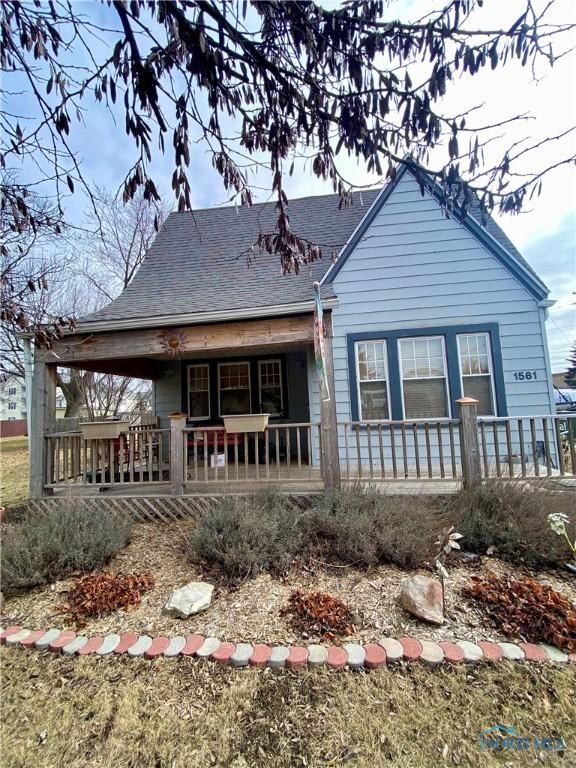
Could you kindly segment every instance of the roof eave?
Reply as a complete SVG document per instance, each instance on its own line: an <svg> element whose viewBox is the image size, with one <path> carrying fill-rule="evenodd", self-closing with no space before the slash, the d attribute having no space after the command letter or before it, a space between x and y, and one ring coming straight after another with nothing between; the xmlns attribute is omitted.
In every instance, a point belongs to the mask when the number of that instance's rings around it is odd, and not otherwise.
<svg viewBox="0 0 576 768"><path fill-rule="evenodd" d="M80 320L74 331L75 334L140 329L158 327L169 327L262 318L313 312L314 308L314 300L302 302L251 308L245 308L199 313L167 315L161 316L89 321L84 322ZM338 304L336 297L322 300L323 308L328 309L335 308Z"/></svg>

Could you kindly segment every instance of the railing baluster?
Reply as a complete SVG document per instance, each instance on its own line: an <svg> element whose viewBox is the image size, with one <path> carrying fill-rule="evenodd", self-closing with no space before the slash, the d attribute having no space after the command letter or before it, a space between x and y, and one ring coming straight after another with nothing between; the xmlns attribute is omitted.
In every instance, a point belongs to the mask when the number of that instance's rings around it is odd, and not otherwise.
<svg viewBox="0 0 576 768"><path fill-rule="evenodd" d="M312 449L311 430L311 426L309 423L306 428L307 441L308 461L308 477L310 481L312 478Z"/></svg>
<svg viewBox="0 0 576 768"><path fill-rule="evenodd" d="M248 480L249 478L249 460L248 462L249 457L248 434L244 431L244 457L245 479Z"/></svg>
<svg viewBox="0 0 576 768"><path fill-rule="evenodd" d="M373 479L373 462L372 453L371 430L371 425L367 423L366 427L367 443L368 448L369 470L369 475L370 479Z"/></svg>
<svg viewBox="0 0 576 768"><path fill-rule="evenodd" d="M445 478L444 454L443 447L443 440L442 425L439 421L437 424L437 433L439 454L440 476L441 478Z"/></svg>
<svg viewBox="0 0 576 768"><path fill-rule="evenodd" d="M361 456L360 433L360 428L358 424L355 424L356 442L357 458L358 466L357 475L358 479L362 479L362 465Z"/></svg>
<svg viewBox="0 0 576 768"><path fill-rule="evenodd" d="M119 482L123 485L125 480L124 475L125 449L125 435L120 435L119 440Z"/></svg>
<svg viewBox="0 0 576 768"><path fill-rule="evenodd" d="M392 422L390 426L391 454L392 454L392 464L393 478L396 479L398 478L397 465L396 444L395 439L395 426Z"/></svg>
<svg viewBox="0 0 576 768"><path fill-rule="evenodd" d="M379 422L378 427L378 432L379 452L380 460L381 478L385 479L386 475L385 471L384 450L383 443L382 426Z"/></svg>
<svg viewBox="0 0 576 768"><path fill-rule="evenodd" d="M480 424L480 430L482 447L482 451L484 470L484 474L485 478L490 478L490 473L487 448L487 442L485 426L485 422L481 421ZM462 445L461 448L462 451Z"/></svg>
<svg viewBox="0 0 576 768"><path fill-rule="evenodd" d="M301 473L302 468L301 445L300 426L296 427L297 452L298 477L300 479L302 472Z"/></svg>
<svg viewBox="0 0 576 768"><path fill-rule="evenodd" d="M536 430L535 419L531 417L530 422L530 428L532 444L532 453L533 457L535 477L540 477L539 461L538 460L536 440Z"/></svg>
<svg viewBox="0 0 576 768"><path fill-rule="evenodd" d="M493 424L493 435L495 452L496 470L497 477L501 478L500 450L499 449L499 437L498 422L494 421Z"/></svg>
<svg viewBox="0 0 576 768"><path fill-rule="evenodd" d="M404 476L406 479L409 477L408 468L407 451L406 428L403 421L401 424L401 438L402 444L403 460Z"/></svg>
<svg viewBox="0 0 576 768"><path fill-rule="evenodd" d="M346 479L348 483L350 480L350 458L349 447L348 424L347 421L344 425L345 450L346 464Z"/></svg>
<svg viewBox="0 0 576 768"><path fill-rule="evenodd" d="M239 441L238 433L234 433L234 450L235 472L235 478L237 482L239 479L239 445L238 441Z"/></svg>
<svg viewBox="0 0 576 768"><path fill-rule="evenodd" d="M109 443L109 462L110 484L114 486L115 478L115 468L114 464L115 456L115 440L110 438Z"/></svg>
<svg viewBox="0 0 576 768"><path fill-rule="evenodd" d="M421 477L420 456L419 451L418 425L414 422L412 427L414 446L415 455L416 471L416 475L419 480Z"/></svg>
<svg viewBox="0 0 576 768"><path fill-rule="evenodd" d="M208 444L208 434L207 430L203 430L203 445L204 449L203 452L204 474L204 479L207 483L209 479L208 452L209 447Z"/></svg>
<svg viewBox="0 0 576 768"><path fill-rule="evenodd" d="M544 439L546 466L546 473L549 478L552 474L552 466L550 452L550 445L548 429L547 418L543 416L542 421L542 425L543 429Z"/></svg>
<svg viewBox="0 0 576 768"><path fill-rule="evenodd" d="M55 441L55 467L54 471L55 477L55 482L58 483L60 482L60 438L56 436Z"/></svg>
<svg viewBox="0 0 576 768"><path fill-rule="evenodd" d="M518 421L519 440L520 446L521 475L522 479L527 476L526 465L525 442L524 441L524 429L523 420L521 417Z"/></svg>
<svg viewBox="0 0 576 768"><path fill-rule="evenodd" d="M432 463L431 452L430 438L429 429L429 423L425 421L424 428L425 436L425 440L427 459L428 476L431 480L433 477Z"/></svg>
<svg viewBox="0 0 576 768"><path fill-rule="evenodd" d="M286 450L287 472L287 478L290 479L290 474L291 452L290 432L289 428L286 428Z"/></svg>
<svg viewBox="0 0 576 768"><path fill-rule="evenodd" d="M277 426L275 429L275 447L276 461L277 479L279 480L281 479L280 462L280 430Z"/></svg>
<svg viewBox="0 0 576 768"><path fill-rule="evenodd" d="M451 459L452 476L455 480L458 475L456 457L455 449L454 428L454 424L451 420L449 423L449 435L450 449Z"/></svg>
<svg viewBox="0 0 576 768"><path fill-rule="evenodd" d="M576 476L576 453L575 424L576 420L572 417L568 416L567 419L567 429L568 433L569 449L571 460L571 473Z"/></svg>
<svg viewBox="0 0 576 768"><path fill-rule="evenodd" d="M226 430L224 432L224 474L225 482L227 483L229 479L228 460L228 434Z"/></svg>
<svg viewBox="0 0 576 768"><path fill-rule="evenodd" d="M507 445L508 461L509 477L512 478L514 477L514 472L513 455L510 424L509 420L506 420L505 425L506 439Z"/></svg>
<svg viewBox="0 0 576 768"><path fill-rule="evenodd" d="M65 483L67 483L69 479L69 464L68 460L69 448L69 439L66 435L63 439L63 478Z"/></svg>
<svg viewBox="0 0 576 768"><path fill-rule="evenodd" d="M256 481L260 480L259 479L259 434L256 432L254 432L255 467Z"/></svg>
<svg viewBox="0 0 576 768"><path fill-rule="evenodd" d="M553 419L555 436L556 440L556 448L558 460L560 475L563 476L565 475L565 465L563 447L561 434L560 427L560 421L558 416L554 416Z"/></svg>

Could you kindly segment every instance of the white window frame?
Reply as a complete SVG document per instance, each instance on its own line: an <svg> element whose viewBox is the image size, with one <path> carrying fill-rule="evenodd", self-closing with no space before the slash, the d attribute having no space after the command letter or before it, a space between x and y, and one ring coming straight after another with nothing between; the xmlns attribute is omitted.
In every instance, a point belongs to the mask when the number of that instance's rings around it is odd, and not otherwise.
<svg viewBox="0 0 576 768"><path fill-rule="evenodd" d="M442 419L448 419L452 418L452 408L446 350L446 340L444 335L422 335L406 337L401 337L397 339L397 346L399 365L400 386L403 420L407 420L405 408L403 383L404 385L404 381L402 361L402 346L401 342L407 341L440 340L441 344L444 373L444 377L413 377L405 380L434 380L443 378L445 382L445 390L447 406L447 416L439 417L434 416L415 418L410 418L409 422L416 421L420 422Z"/></svg>
<svg viewBox="0 0 576 768"><path fill-rule="evenodd" d="M358 408L359 421L367 423L377 423L392 420L392 407L390 397L390 380L389 382L387 339L362 339L354 342L356 382L356 392ZM365 419L362 412L362 404L360 384L366 381L384 381L381 379L373 379L361 380L360 375L358 350L360 344L382 344L384 351L384 368L388 414L388 418L380 420L376 419Z"/></svg>
<svg viewBox="0 0 576 768"><path fill-rule="evenodd" d="M187 402L188 420L196 422L210 420L211 416L211 412L210 367L208 363L194 363L187 366ZM208 391L208 416L191 416L190 411L190 372L192 368L205 368L207 371Z"/></svg>
<svg viewBox="0 0 576 768"><path fill-rule="evenodd" d="M258 360L258 389L259 403L261 406L262 400L262 386L261 375L262 365L266 363L277 363L279 371L280 403L280 411L275 413L270 413L270 416L281 416L284 411L284 401L282 369L282 360L279 358L272 358L270 359Z"/></svg>
<svg viewBox="0 0 576 768"><path fill-rule="evenodd" d="M248 367L248 382L249 402L250 410L246 413L252 413L252 395L251 372L251 368L250 361L242 360L231 360L233 361L219 362L217 365L217 375L218 397L218 409L219 417L223 418L222 414L221 403L221 367L225 365L243 365Z"/></svg>
<svg viewBox="0 0 576 768"><path fill-rule="evenodd" d="M466 333L457 334L456 340L461 390L462 396L464 396L464 378L470 376L490 376L491 382L492 407L493 413L485 416L485 418L490 418L498 415L498 410L496 396L492 355L492 348L490 334L487 332L470 332ZM489 372L488 374L463 374L460 352L460 338L466 336L485 336L487 344L487 353Z"/></svg>

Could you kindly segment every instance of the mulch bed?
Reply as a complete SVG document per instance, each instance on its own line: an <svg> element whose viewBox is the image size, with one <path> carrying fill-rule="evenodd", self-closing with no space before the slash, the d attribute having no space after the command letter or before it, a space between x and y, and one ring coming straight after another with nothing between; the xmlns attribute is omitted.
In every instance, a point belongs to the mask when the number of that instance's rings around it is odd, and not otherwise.
<svg viewBox="0 0 576 768"><path fill-rule="evenodd" d="M204 612L183 620L164 615L161 610L174 589L192 581L214 576L189 563L184 556L182 542L192 523L184 521L172 524L143 523L135 525L131 543L113 558L105 570L123 573L149 573L155 586L141 595L140 603L129 609L120 609L100 618L86 618L84 633L99 633L132 631L149 634L184 634L197 632L233 641L287 643L323 641L320 633L295 628L282 610L295 590L325 592L345 602L351 613L351 634L342 639L351 642L369 642L386 635L397 637L405 634L435 640L450 640L464 638L475 640L501 640L500 632L488 625L481 609L461 595L462 588L469 582L471 575L484 576L490 572L516 577L530 575L557 590L572 602L576 602L576 580L570 574L559 571L534 574L491 557L484 557L477 567L447 564L450 576L447 586L447 619L443 627L435 627L413 619L400 608L397 601L401 580L409 574L393 566L382 566L366 570L342 566L331 566L313 561L297 564L286 577L278 580L265 573L239 584L216 583L212 605ZM79 582L76 576L7 600L2 619L4 625L75 627L73 618L60 609L68 600L68 591Z"/></svg>

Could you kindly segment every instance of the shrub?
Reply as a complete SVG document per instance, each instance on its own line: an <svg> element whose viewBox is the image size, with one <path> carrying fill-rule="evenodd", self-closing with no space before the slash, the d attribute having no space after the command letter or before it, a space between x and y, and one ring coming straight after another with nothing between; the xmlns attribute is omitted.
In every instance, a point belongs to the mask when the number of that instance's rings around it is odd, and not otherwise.
<svg viewBox="0 0 576 768"><path fill-rule="evenodd" d="M521 637L532 643L546 642L569 651L576 651L576 607L559 593L550 587L528 577L517 580L491 573L484 579L472 577L470 584L462 590L464 595L477 601L493 625L509 637Z"/></svg>
<svg viewBox="0 0 576 768"><path fill-rule="evenodd" d="M188 541L188 554L194 562L204 561L212 565L217 565L231 578L244 578L255 575L261 571L284 572L289 568L295 555L301 550L303 543L299 519L302 512L287 499L279 495L271 493L262 493L247 497L226 497L215 507L203 514Z"/></svg>
<svg viewBox="0 0 576 768"><path fill-rule="evenodd" d="M9 595L63 578L74 571L89 571L106 563L114 553L126 545L129 539L132 524L130 519L115 512L104 510L95 513L69 501L52 510L42 513L28 513L21 522L8 529L3 537L1 555L1 577L3 593Z"/></svg>
<svg viewBox="0 0 576 768"><path fill-rule="evenodd" d="M431 562L435 552L435 543L443 526L444 521L430 497L388 496L371 489L354 488L319 497L305 517L306 538L325 560L335 560L359 566L368 566L383 563L390 563L406 569L423 566Z"/></svg>
<svg viewBox="0 0 576 768"><path fill-rule="evenodd" d="M495 481L485 483L473 489L463 490L450 499L448 503L449 514L457 530L463 534L464 549L484 555L490 547L494 547L498 555L502 558L536 567L555 564L567 559L565 542L550 529L547 517L550 512L568 512L571 506L569 493L562 492L552 493L537 487Z"/></svg>

